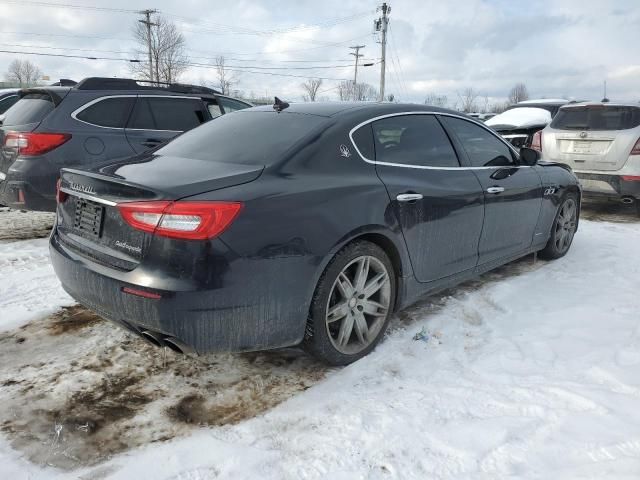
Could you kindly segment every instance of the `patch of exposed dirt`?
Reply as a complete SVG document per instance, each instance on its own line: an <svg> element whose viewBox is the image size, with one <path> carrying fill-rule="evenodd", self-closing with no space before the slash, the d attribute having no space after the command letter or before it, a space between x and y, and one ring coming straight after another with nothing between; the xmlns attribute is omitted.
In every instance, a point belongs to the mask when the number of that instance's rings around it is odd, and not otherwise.
<svg viewBox="0 0 640 480"><path fill-rule="evenodd" d="M93 325L99 322L105 322L102 318L93 312L78 305L69 307L65 307L59 312L51 316L51 320L47 327L50 334L57 335L74 332Z"/></svg>
<svg viewBox="0 0 640 480"><path fill-rule="evenodd" d="M32 462L68 470L97 464L122 451L187 434L200 426L217 426L236 423L263 413L321 380L326 374L327 368L298 351L288 350L258 353L209 355L201 357L190 357L156 348L139 338L75 305L0 337L0 431L6 435L14 448L22 452Z"/></svg>
<svg viewBox="0 0 640 480"><path fill-rule="evenodd" d="M587 199L583 201L581 211L581 219L596 221L603 221L621 223L633 223L640 222L640 216L637 214L636 205L626 205L611 201L606 201L594 199Z"/></svg>

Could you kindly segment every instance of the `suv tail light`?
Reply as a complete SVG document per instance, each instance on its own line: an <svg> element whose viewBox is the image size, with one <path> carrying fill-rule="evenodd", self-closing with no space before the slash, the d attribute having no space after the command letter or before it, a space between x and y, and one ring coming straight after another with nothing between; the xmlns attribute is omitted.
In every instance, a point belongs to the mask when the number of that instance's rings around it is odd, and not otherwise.
<svg viewBox="0 0 640 480"><path fill-rule="evenodd" d="M538 131L534 133L530 147L531 149L536 150L540 152L542 152L542 131Z"/></svg>
<svg viewBox="0 0 640 480"><path fill-rule="evenodd" d="M639 137L635 144L630 153L630 155L640 155L640 139Z"/></svg>
<svg viewBox="0 0 640 480"><path fill-rule="evenodd" d="M29 132L25 133L17 132L8 132L5 137L4 146L10 148L16 148L19 156L35 156L44 154L60 146L72 138L71 134L61 133L39 133Z"/></svg>
<svg viewBox="0 0 640 480"><path fill-rule="evenodd" d="M178 239L201 240L212 238L223 232L237 216L242 207L242 203L236 202L203 201L199 202L179 201L147 201L139 202L119 203L117 207L125 221L134 228L157 235Z"/></svg>

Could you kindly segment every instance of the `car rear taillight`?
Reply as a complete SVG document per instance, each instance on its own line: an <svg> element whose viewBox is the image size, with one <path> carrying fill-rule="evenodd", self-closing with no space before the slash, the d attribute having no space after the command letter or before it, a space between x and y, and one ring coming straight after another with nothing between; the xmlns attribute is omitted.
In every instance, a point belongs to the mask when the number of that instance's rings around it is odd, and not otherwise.
<svg viewBox="0 0 640 480"><path fill-rule="evenodd" d="M630 153L630 155L640 155L640 139L639 137L635 144Z"/></svg>
<svg viewBox="0 0 640 480"><path fill-rule="evenodd" d="M56 199L57 203L63 203L66 199L69 195L61 190L61 180L59 177L56 184Z"/></svg>
<svg viewBox="0 0 640 480"><path fill-rule="evenodd" d="M4 146L8 148L15 148L20 156L35 156L44 154L60 146L72 138L71 134L61 133L39 133L29 132L25 133L17 132L8 132L5 137Z"/></svg>
<svg viewBox="0 0 640 480"><path fill-rule="evenodd" d="M640 176L627 175L623 175L622 177L621 175L622 180L627 181L639 181L640 183Z"/></svg>
<svg viewBox="0 0 640 480"><path fill-rule="evenodd" d="M137 202L119 203L117 207L125 221L134 228L157 235L179 239L202 240L212 238L220 234L231 224L242 208L242 203L236 202L204 201L176 201Z"/></svg>
<svg viewBox="0 0 640 480"><path fill-rule="evenodd" d="M531 149L536 150L540 152L542 152L542 131L538 131L534 133L530 147Z"/></svg>

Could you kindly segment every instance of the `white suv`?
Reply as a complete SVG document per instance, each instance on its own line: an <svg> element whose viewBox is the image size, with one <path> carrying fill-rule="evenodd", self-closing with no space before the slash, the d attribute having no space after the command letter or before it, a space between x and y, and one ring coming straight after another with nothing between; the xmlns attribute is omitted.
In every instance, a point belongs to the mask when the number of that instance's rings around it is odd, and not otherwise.
<svg viewBox="0 0 640 480"><path fill-rule="evenodd" d="M567 164L572 168L581 182L585 196L598 196L621 201L626 204L635 204L640 216L640 104L605 103L576 103L563 106L550 124L543 130L535 133L531 148L541 151L543 159Z"/></svg>

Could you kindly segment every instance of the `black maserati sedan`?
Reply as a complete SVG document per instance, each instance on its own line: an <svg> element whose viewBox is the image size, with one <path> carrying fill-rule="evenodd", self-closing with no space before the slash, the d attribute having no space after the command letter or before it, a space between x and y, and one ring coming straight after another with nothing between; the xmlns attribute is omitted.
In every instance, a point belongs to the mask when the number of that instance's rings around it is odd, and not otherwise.
<svg viewBox="0 0 640 480"><path fill-rule="evenodd" d="M66 291L80 303L155 344L181 352L248 351L299 345L330 364L348 364L369 353L382 338L391 316L423 296L451 286L535 251L548 258L559 258L567 253L578 226L581 192L578 181L567 166L539 161L538 152L526 148L518 152L490 128L457 112L421 105L358 103L320 103L288 104L278 101L274 105L238 111L202 125L150 153L81 170L63 168L58 189L57 220L50 238L51 261Z"/></svg>

